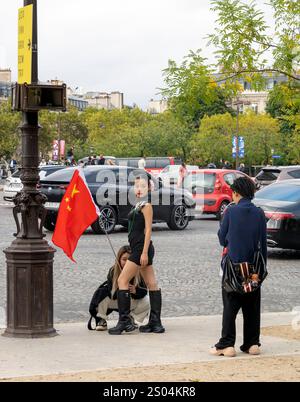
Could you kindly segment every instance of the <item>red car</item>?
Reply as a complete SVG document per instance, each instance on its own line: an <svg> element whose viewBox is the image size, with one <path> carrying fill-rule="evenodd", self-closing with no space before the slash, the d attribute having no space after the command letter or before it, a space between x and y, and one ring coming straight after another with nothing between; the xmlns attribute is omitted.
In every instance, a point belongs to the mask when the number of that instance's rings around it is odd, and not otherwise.
<svg viewBox="0 0 300 402"><path fill-rule="evenodd" d="M229 185L233 184L234 180L239 177L248 177L247 175L241 172L234 170L210 169L198 169L200 170L191 171L184 182L184 187L192 193L196 203L196 211L205 214L215 214L220 219L221 216L228 204L232 202L232 191Z"/></svg>

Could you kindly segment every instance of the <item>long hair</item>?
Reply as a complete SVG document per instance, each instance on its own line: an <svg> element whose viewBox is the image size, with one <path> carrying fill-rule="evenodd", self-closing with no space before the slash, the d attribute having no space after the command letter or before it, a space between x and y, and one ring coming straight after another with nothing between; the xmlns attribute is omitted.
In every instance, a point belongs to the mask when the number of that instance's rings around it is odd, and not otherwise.
<svg viewBox="0 0 300 402"><path fill-rule="evenodd" d="M131 255L131 250L129 246L125 246L121 247L117 254L117 258L116 258L114 266L112 267L113 273L112 290L112 294L116 293L115 292L118 288L118 279L122 271L121 266L121 262L120 262L123 255L127 253ZM134 279L134 286L138 286L140 282L141 278L139 273L138 272Z"/></svg>

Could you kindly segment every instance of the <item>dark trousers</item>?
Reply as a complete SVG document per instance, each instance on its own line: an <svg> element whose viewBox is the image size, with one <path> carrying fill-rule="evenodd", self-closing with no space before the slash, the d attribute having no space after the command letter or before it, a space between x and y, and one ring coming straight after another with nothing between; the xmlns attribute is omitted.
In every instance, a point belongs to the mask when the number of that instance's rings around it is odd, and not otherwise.
<svg viewBox="0 0 300 402"><path fill-rule="evenodd" d="M223 313L222 336L218 344L215 345L217 349L223 349L229 347L234 347L236 339L236 317L241 307L242 309L244 324L244 329L243 333L244 337L244 342L240 349L244 352L247 351L251 346L256 345L260 346L260 319L261 297L261 290L259 289L252 293L242 295L237 293L227 293L224 289L222 290L223 304L224 308Z"/></svg>

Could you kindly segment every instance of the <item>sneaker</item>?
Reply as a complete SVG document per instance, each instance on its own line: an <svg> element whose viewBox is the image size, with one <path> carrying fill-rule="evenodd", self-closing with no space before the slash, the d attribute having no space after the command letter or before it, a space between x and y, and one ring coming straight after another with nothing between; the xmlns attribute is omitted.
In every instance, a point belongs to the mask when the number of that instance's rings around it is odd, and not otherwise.
<svg viewBox="0 0 300 402"><path fill-rule="evenodd" d="M106 320L105 320L101 318L97 324L96 329L96 331L106 331L107 329L107 324Z"/></svg>
<svg viewBox="0 0 300 402"><path fill-rule="evenodd" d="M132 323L135 327L137 330L138 326L135 321L132 315L130 313L129 317Z"/></svg>
<svg viewBox="0 0 300 402"><path fill-rule="evenodd" d="M248 353L250 355L260 355L261 353L260 349L258 345L254 345L250 347L248 351L245 352Z"/></svg>
<svg viewBox="0 0 300 402"><path fill-rule="evenodd" d="M234 347L229 347L222 349L218 349L215 347L214 347L210 349L210 354L214 356L221 356L230 357L234 357L236 356L236 352Z"/></svg>

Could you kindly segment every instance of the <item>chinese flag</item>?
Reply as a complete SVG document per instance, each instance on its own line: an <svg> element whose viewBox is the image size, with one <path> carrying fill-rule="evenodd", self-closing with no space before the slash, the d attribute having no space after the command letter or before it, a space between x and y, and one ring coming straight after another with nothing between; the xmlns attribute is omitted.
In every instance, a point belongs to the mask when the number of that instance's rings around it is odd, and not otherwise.
<svg viewBox="0 0 300 402"><path fill-rule="evenodd" d="M52 240L55 245L63 249L66 255L74 262L73 255L80 237L91 224L96 221L99 215L99 211L93 200L85 179L83 171L80 168L75 170L74 174L61 203L55 229Z"/></svg>

